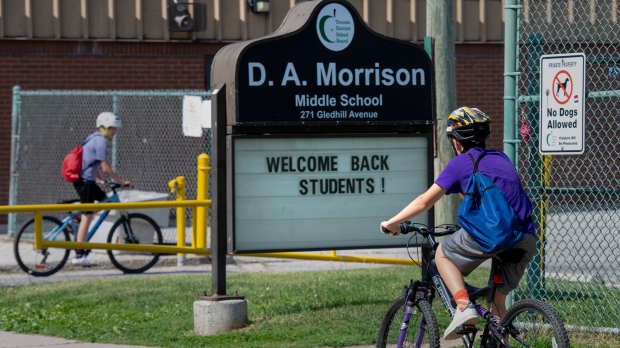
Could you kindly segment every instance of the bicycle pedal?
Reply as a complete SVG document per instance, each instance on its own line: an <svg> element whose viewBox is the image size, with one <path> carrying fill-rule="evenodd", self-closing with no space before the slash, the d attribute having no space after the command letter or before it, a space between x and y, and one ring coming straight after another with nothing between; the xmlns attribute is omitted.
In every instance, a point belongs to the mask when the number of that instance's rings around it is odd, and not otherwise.
<svg viewBox="0 0 620 348"><path fill-rule="evenodd" d="M477 332L477 330L476 326L471 324L466 324L468 325L463 325L457 326L455 332L460 335L468 334Z"/></svg>

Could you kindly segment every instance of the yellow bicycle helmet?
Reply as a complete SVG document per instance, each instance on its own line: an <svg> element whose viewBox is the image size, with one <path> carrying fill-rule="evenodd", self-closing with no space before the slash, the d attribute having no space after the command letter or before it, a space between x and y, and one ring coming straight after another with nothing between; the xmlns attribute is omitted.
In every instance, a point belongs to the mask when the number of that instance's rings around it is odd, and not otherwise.
<svg viewBox="0 0 620 348"><path fill-rule="evenodd" d="M446 133L448 137L452 137L465 144L478 144L484 142L490 135L490 125L491 119L483 112L476 108L460 107L452 112L448 117Z"/></svg>

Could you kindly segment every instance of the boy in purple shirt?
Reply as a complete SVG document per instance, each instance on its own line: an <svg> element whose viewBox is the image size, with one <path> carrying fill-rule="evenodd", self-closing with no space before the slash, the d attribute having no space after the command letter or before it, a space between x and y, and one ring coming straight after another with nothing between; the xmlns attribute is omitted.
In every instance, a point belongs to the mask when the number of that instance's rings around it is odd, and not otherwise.
<svg viewBox="0 0 620 348"><path fill-rule="evenodd" d="M105 181L100 177L99 172L100 167L104 174L120 183L124 186L132 186L131 181L125 181L118 176L112 169L108 159L108 142L112 140L117 130L121 125L120 118L111 112L103 112L98 115L96 122L97 131L89 135L83 143L82 166L79 179L73 183L74 187L80 198L80 203L93 203L96 201L101 201L107 197L98 184L104 185ZM88 229L93 217L93 211L82 213L77 235L76 241L81 242L86 242ZM95 266L95 263L87 258L88 254L85 250L77 249L75 257L71 260L72 264L88 267Z"/></svg>
<svg viewBox="0 0 620 348"><path fill-rule="evenodd" d="M450 161L431 187L413 201L394 217L381 223L382 233L397 235L401 233L397 225L428 210L445 194L464 193L474 166L470 154L476 160L485 150L485 142L490 134L490 119L486 114L475 108L461 107L450 114L447 121L447 134L456 156ZM524 250L524 256L519 263L502 263L501 272L504 283L498 287L495 296L495 302L486 304L495 317L499 318L506 312L505 303L506 297L510 291L516 288L535 252L537 240L534 223L531 218L532 204L524 190L517 172L509 159L502 151L488 150L478 165L478 170L490 178L505 196L521 220L524 237L514 248ZM455 331L458 326L466 324L476 324L478 317L465 289L463 277L468 275L484 261L495 256L481 251L473 237L461 228L438 246L435 258L438 270L453 296L458 307L451 323L444 334L444 339L451 340L460 337Z"/></svg>

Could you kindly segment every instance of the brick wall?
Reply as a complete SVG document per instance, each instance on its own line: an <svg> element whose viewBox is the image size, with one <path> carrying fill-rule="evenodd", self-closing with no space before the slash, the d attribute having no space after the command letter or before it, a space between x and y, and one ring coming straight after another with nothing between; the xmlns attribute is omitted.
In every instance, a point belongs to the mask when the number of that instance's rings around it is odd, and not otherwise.
<svg viewBox="0 0 620 348"><path fill-rule="evenodd" d="M504 77L503 44L464 44L456 46L456 72L457 94L457 106L477 107L492 118L492 132L491 137L487 142L487 148L503 150L503 93Z"/></svg>
<svg viewBox="0 0 620 348"><path fill-rule="evenodd" d="M205 56L212 56L225 44L211 43L171 42L160 43L126 42L27 40L0 40L0 147L0 206L8 203L10 160L12 88L17 85L26 90L45 89L86 89L90 90L149 89L204 89ZM499 44L464 44L456 46L457 104L480 108L493 118L493 135L489 142L489 148L503 149L503 46ZM50 168L50 175L56 175L58 168ZM6 221L6 216L0 216L0 224Z"/></svg>

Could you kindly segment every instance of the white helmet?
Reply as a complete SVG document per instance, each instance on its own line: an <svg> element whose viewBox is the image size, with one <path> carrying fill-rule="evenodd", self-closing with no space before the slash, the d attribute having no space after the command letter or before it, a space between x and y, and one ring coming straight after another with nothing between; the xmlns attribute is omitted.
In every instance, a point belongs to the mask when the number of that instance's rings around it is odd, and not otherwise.
<svg viewBox="0 0 620 348"><path fill-rule="evenodd" d="M105 128L113 127L120 128L121 126L121 121L119 117L113 113L111 112L102 112L97 116L96 123L96 128L98 128L102 126Z"/></svg>

